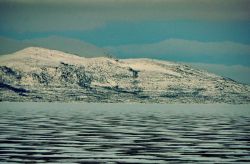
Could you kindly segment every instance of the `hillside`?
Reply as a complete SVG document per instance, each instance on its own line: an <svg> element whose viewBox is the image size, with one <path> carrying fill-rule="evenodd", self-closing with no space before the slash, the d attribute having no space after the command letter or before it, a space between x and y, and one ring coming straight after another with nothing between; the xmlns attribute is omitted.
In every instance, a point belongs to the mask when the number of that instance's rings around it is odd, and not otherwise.
<svg viewBox="0 0 250 164"><path fill-rule="evenodd" d="M0 56L0 101L68 101L101 102L129 102L152 103L237 103L250 103L250 86L239 83L230 79L215 75L202 70L195 69L187 65L164 61L147 59L125 59L121 60L104 57L92 58L85 58L63 52L41 48L34 47L30 47L9 55Z"/></svg>

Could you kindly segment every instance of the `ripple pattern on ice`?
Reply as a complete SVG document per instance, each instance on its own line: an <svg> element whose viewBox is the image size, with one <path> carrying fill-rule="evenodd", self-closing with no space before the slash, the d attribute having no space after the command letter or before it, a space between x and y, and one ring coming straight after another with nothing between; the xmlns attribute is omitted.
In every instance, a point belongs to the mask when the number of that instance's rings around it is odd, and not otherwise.
<svg viewBox="0 0 250 164"><path fill-rule="evenodd" d="M102 163L110 162L117 163L164 163L169 162L192 163L250 163L250 119L249 110L211 109L211 112L201 111L204 109L187 109L184 112L178 109L174 109L170 106L150 106L151 109L145 109L144 106L122 105L122 107L107 105L77 105L52 107L49 105L41 107L19 105L19 107L11 105L1 104L0 117L0 163L8 162L21 163Z"/></svg>

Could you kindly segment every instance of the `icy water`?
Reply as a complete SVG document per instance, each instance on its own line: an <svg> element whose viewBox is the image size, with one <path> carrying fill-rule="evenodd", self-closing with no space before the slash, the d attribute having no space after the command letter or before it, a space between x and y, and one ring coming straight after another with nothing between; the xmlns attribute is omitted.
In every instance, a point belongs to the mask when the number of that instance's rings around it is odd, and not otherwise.
<svg viewBox="0 0 250 164"><path fill-rule="evenodd" d="M250 105L165 105L117 104L45 103L0 103L0 163L100 163L250 163Z"/></svg>

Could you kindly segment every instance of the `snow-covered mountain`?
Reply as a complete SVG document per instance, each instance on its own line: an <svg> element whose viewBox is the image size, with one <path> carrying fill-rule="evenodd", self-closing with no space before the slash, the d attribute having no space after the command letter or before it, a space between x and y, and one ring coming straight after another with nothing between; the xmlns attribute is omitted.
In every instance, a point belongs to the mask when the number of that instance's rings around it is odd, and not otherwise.
<svg viewBox="0 0 250 164"><path fill-rule="evenodd" d="M215 75L202 70L195 69L190 66L171 62L148 59L124 59L122 60L104 57L92 58L85 58L63 52L41 48L34 47L30 47L12 54L6 55L0 57L0 101L74 101L97 102L132 102L155 103L250 103L250 86L239 83L230 79Z"/></svg>
<svg viewBox="0 0 250 164"><path fill-rule="evenodd" d="M51 37L41 38L35 39L25 40L22 42L31 45L31 46L40 47L57 50L74 54L78 56L87 57L100 57L110 55L108 51L106 49L98 47L90 43L84 42L85 41L75 39L57 36L49 36Z"/></svg>

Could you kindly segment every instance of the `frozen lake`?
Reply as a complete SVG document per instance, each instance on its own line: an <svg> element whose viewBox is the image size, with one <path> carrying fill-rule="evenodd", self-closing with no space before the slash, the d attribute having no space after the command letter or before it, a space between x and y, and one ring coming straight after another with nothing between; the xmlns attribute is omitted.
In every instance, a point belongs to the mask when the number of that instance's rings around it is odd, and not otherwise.
<svg viewBox="0 0 250 164"><path fill-rule="evenodd" d="M65 163L104 163L108 162L113 163L164 163L169 162L192 163L250 163L250 105L154 105L132 104L98 104L76 103L14 103L0 102L0 163L10 162L13 163Z"/></svg>

